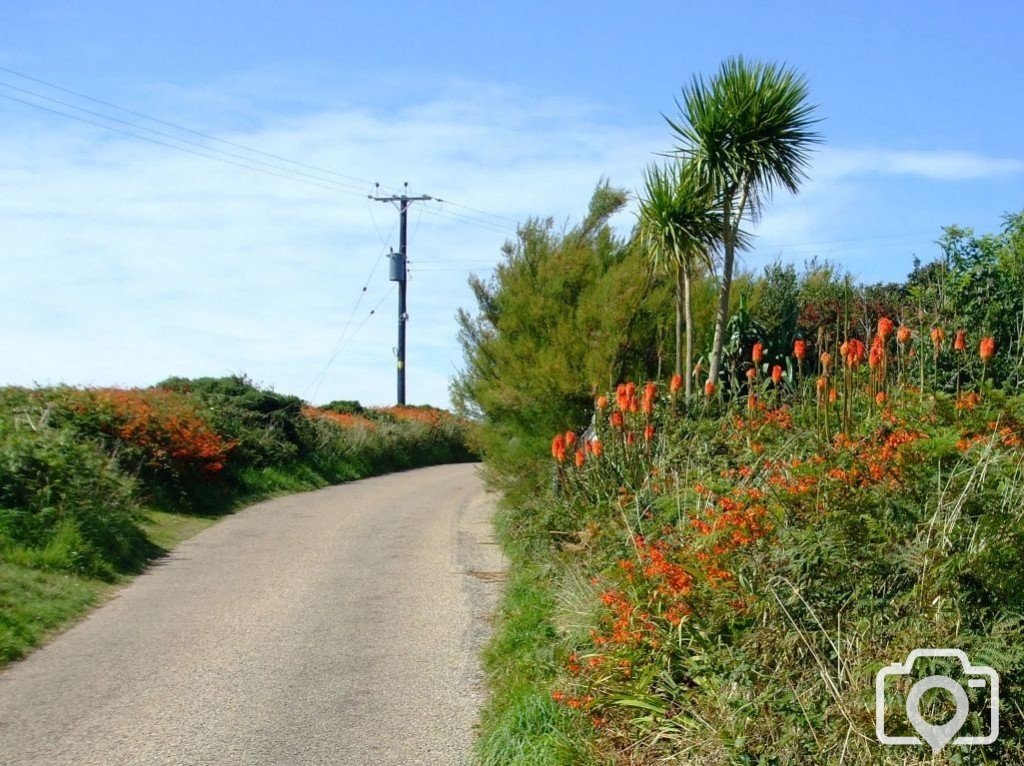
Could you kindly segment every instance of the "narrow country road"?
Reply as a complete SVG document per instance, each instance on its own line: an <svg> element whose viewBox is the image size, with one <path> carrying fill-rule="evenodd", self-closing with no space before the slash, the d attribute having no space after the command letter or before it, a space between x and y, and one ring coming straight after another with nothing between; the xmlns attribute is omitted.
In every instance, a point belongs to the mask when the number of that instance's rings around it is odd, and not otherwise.
<svg viewBox="0 0 1024 766"><path fill-rule="evenodd" d="M490 531L491 504L472 464L416 470L268 501L231 516L183 544L77 626L0 675L0 764L78 766L218 764L403 766L461 764L467 760L483 692L477 657L495 601L502 561Z"/></svg>

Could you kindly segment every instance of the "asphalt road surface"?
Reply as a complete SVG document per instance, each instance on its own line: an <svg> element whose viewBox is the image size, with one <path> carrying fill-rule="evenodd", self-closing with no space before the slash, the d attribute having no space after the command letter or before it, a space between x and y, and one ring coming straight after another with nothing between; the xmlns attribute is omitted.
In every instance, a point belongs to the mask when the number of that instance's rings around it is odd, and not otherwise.
<svg viewBox="0 0 1024 766"><path fill-rule="evenodd" d="M502 559L490 536L491 498L485 494L473 464L416 470L268 501L239 512L183 544L78 625L0 675L0 763L85 766L215 764L399 766L465 764L484 691L477 659L500 586Z"/></svg>

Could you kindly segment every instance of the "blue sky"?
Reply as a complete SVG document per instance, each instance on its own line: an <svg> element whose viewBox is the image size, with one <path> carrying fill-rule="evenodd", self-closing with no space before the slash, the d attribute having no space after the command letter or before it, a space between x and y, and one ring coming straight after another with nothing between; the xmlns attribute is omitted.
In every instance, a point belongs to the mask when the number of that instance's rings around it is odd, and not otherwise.
<svg viewBox="0 0 1024 766"><path fill-rule="evenodd" d="M319 401L342 397L387 404L394 392L395 297L378 256L395 240L393 210L364 200L374 180L451 200L412 212L408 395L412 401L446 404L448 379L460 363L453 313L472 302L464 283L469 270L487 273L514 221L533 215L576 218L600 176L635 189L643 165L671 142L659 113L670 112L681 84L733 54L786 61L807 74L826 138L801 195L776 197L757 227L758 245L744 259L754 269L777 257L798 262L815 255L830 257L866 281L902 278L916 256L932 258L939 227L953 222L994 231L1003 212L1024 208L1024 153L1019 138L1024 116L1018 34L1024 15L1017 3L736 3L728 5L673 3L211 3L54 3L7 1L0 16L0 66L244 146L343 174L344 188L325 189L190 155L0 98L0 383L150 384L169 375L247 373L260 382ZM127 115L1 71L0 93L139 133L38 97L55 98L223 151L323 178L323 174ZM375 263L379 264L357 309L352 312ZM322 375L347 325L343 346ZM632 221L627 213L616 222L626 232Z"/></svg>

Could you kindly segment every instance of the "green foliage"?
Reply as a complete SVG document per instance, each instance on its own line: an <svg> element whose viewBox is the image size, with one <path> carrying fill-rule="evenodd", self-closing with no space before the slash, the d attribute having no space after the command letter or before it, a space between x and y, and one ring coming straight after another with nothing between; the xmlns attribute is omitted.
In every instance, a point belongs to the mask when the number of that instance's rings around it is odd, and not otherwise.
<svg viewBox="0 0 1024 766"><path fill-rule="evenodd" d="M531 221L521 227L517 241L505 247L505 259L490 282L470 279L479 309L476 317L461 309L458 317L466 367L452 383L452 399L462 412L485 420L481 438L485 452L520 475L527 476L546 449L537 434L585 425L595 389L606 387L625 374L652 376L661 366L664 347L664 308L671 305L671 291L651 280L649 262L639 250L613 235L607 218L625 205L626 194L602 183L595 193L587 219L563 233L555 232L552 221Z"/></svg>
<svg viewBox="0 0 1024 766"><path fill-rule="evenodd" d="M73 432L52 427L43 418L18 426L12 414L0 412L0 552L5 558L33 564L45 569L76 572L109 579L118 572L137 567L148 553L144 537L137 528L138 508L135 482L119 470L115 461L94 442L79 440Z"/></svg>

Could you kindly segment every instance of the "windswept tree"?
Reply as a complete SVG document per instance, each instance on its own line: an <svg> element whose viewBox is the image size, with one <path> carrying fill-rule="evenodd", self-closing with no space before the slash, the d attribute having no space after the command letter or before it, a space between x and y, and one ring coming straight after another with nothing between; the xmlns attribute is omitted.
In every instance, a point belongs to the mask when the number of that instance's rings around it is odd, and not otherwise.
<svg viewBox="0 0 1024 766"><path fill-rule="evenodd" d="M638 234L655 267L674 273L675 283L675 372L684 377L687 398L692 394L693 322L691 303L691 283L696 272L703 268L712 269L712 254L722 230L722 222L712 188L686 162L665 166L651 165L644 172L644 188L638 218ZM685 351L683 341L683 327L685 326Z"/></svg>
<svg viewBox="0 0 1024 766"><path fill-rule="evenodd" d="M816 106L809 102L807 80L793 69L770 62L751 62L739 57L727 59L709 81L699 76L683 89L682 99L677 102L679 118L667 120L677 139L676 151L716 192L721 205L722 272L708 380L717 381L721 363L736 252L743 244L740 227L745 217L754 221L778 185L794 194L806 177L812 147L822 139L814 129Z"/></svg>

